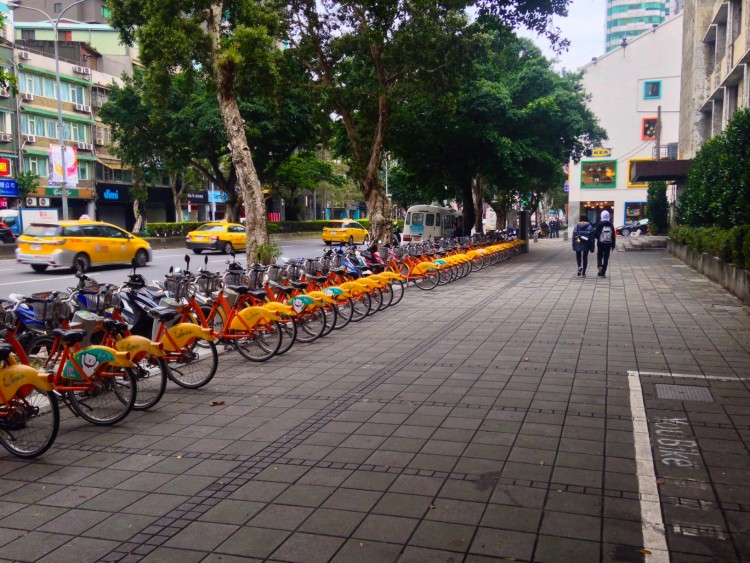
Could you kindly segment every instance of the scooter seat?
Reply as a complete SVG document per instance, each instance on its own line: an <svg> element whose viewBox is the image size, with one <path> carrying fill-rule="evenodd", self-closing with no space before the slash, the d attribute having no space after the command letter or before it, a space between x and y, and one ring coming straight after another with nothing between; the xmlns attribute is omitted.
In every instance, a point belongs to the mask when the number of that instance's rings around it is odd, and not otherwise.
<svg viewBox="0 0 750 563"><path fill-rule="evenodd" d="M60 338L65 344L70 345L81 342L85 337L87 335L87 331L82 329L67 329L57 328L52 331L52 335L57 338Z"/></svg>

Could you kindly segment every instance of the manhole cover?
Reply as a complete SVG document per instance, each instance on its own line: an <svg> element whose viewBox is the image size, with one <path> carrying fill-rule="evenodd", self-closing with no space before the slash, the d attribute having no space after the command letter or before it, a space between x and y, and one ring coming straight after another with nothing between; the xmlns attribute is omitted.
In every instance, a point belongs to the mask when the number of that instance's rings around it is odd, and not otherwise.
<svg viewBox="0 0 750 563"><path fill-rule="evenodd" d="M714 402L708 387L681 385L655 384L657 398L662 399L685 401L691 401Z"/></svg>

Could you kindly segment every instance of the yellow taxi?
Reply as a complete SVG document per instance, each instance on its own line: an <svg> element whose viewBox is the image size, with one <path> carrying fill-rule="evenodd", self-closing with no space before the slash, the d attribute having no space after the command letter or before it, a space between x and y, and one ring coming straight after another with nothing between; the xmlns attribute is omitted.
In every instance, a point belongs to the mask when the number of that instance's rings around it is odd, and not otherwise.
<svg viewBox="0 0 750 563"><path fill-rule="evenodd" d="M360 223L346 218L345 220L331 221L323 228L322 237L322 241L326 244L331 244L335 242L342 243L346 243L350 245L359 244L369 244L370 237L368 231Z"/></svg>
<svg viewBox="0 0 750 563"><path fill-rule="evenodd" d="M228 254L234 249L244 250L246 243L246 235L245 228L242 224L223 222L211 222L203 225L196 230L189 232L186 236L186 245L188 249L192 249L194 253L199 254L204 250L208 250L219 251Z"/></svg>
<svg viewBox="0 0 750 563"><path fill-rule="evenodd" d="M18 263L29 264L36 272L43 272L49 267L81 267L85 271L93 265L119 263L136 263L140 268L152 260L152 250L148 242L114 225L98 221L80 220L61 220L63 221L32 222L17 239L16 258Z"/></svg>

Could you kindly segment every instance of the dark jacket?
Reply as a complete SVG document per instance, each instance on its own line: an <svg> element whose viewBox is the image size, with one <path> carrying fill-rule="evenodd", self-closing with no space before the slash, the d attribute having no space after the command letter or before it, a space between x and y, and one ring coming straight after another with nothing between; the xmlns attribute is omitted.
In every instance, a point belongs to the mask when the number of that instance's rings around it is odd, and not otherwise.
<svg viewBox="0 0 750 563"><path fill-rule="evenodd" d="M572 239L572 246L574 251L578 251L585 252L594 250L595 239L593 235L594 228L589 222L580 222L574 227Z"/></svg>
<svg viewBox="0 0 750 563"><path fill-rule="evenodd" d="M609 226L612 231L612 242L611 247L614 248L616 244L616 231L614 226L611 221L599 221L595 226L593 236L598 241L600 237L603 226Z"/></svg>

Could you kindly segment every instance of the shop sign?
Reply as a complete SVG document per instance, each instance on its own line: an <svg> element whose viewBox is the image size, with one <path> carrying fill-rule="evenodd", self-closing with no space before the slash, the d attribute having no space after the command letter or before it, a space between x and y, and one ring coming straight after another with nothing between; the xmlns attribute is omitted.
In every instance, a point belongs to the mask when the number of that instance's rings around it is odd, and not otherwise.
<svg viewBox="0 0 750 563"><path fill-rule="evenodd" d="M0 175L1 177L5 177L9 176L11 172L10 161L9 159L5 158L0 158Z"/></svg>
<svg viewBox="0 0 750 563"><path fill-rule="evenodd" d="M595 158L599 158L610 157L612 154L612 149L610 148L599 147L591 149L591 157Z"/></svg>
<svg viewBox="0 0 750 563"><path fill-rule="evenodd" d="M0 208L8 208L8 202L7 198L0 198Z"/></svg>
<svg viewBox="0 0 750 563"><path fill-rule="evenodd" d="M206 192L201 192L197 193L187 193L187 201L195 203L208 203L208 198Z"/></svg>
<svg viewBox="0 0 750 563"><path fill-rule="evenodd" d="M103 200L116 201L120 199L120 194L119 189L109 187L104 189L101 193Z"/></svg>
<svg viewBox="0 0 750 563"><path fill-rule="evenodd" d="M62 187L48 187L43 189L42 187L43 193L39 193L40 190L37 190L36 194L41 196L58 197L62 197ZM79 190L76 188L67 188L66 193L67 196L76 198L79 197Z"/></svg>
<svg viewBox="0 0 750 563"><path fill-rule="evenodd" d="M0 180L0 196L13 197L18 197L19 195L18 189L16 181L11 179L12 180Z"/></svg>
<svg viewBox="0 0 750 563"><path fill-rule="evenodd" d="M225 203L228 199L227 195L222 191L218 190L208 191L209 197L209 203Z"/></svg>

